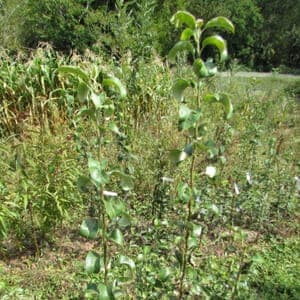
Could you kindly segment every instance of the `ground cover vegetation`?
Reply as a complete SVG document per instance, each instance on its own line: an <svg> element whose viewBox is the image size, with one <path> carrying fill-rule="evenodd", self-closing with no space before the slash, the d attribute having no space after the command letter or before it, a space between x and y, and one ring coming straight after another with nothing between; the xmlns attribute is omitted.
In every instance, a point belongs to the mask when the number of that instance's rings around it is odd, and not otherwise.
<svg viewBox="0 0 300 300"><path fill-rule="evenodd" d="M225 17L215 17L228 9L230 0L211 6L213 1L202 1L204 16L198 13L198 2L175 1L176 8L184 9L193 4L192 13L182 10L172 12L174 5L165 0L161 11L155 1L55 1L1 1L2 22L7 22L7 11L11 13L9 32L21 33L23 29L12 24L20 5L27 10L45 11L42 18L32 12L26 20L32 48L39 41L52 42L53 47L43 43L30 53L16 50L23 42L18 38L6 41L10 49L1 51L0 69L0 294L2 299L279 299L298 299L300 294L299 273L299 137L299 77L280 78L275 74L264 78L236 77L237 66L233 63L230 77L219 72L234 47L246 48L238 59L250 58L252 49L246 41L234 46L233 37L243 30L243 17L233 11L231 21ZM241 1L243 7L252 7L260 21L262 10L257 9L258 1ZM266 65L273 67L273 57L268 53ZM95 44L95 27L102 35ZM76 29L73 37L65 33ZM89 44L93 49L83 51ZM158 53L167 55L163 59Z"/></svg>

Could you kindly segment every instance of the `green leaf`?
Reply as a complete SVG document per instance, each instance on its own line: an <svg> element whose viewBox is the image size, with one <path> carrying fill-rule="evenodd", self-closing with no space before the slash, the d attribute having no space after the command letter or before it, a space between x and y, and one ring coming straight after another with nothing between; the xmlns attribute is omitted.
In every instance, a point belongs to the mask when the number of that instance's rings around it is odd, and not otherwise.
<svg viewBox="0 0 300 300"><path fill-rule="evenodd" d="M93 92L92 91L91 98L91 99L94 104L96 108L101 108L105 100L105 95L106 94L102 93L99 95L98 95Z"/></svg>
<svg viewBox="0 0 300 300"><path fill-rule="evenodd" d="M215 28L223 29L234 34L235 30L234 26L230 20L225 17L219 16L220 17L216 17L208 21L205 26L204 29Z"/></svg>
<svg viewBox="0 0 300 300"><path fill-rule="evenodd" d="M120 131L118 127L114 122L110 122L109 125L109 129L114 133L119 136L124 137L126 136L122 133Z"/></svg>
<svg viewBox="0 0 300 300"><path fill-rule="evenodd" d="M173 87L173 94L176 100L181 101L179 102L183 101L184 98L183 94L186 88L187 88L192 86L191 81L180 78L175 83Z"/></svg>
<svg viewBox="0 0 300 300"><path fill-rule="evenodd" d="M172 163L174 164L178 164L183 161L187 158L192 155L193 151L193 146L192 144L188 144L185 148L186 149L182 150L174 149L169 152L169 157Z"/></svg>
<svg viewBox="0 0 300 300"><path fill-rule="evenodd" d="M120 184L123 190L126 191L132 190L134 188L134 184L133 179L131 176L121 173L121 179Z"/></svg>
<svg viewBox="0 0 300 300"><path fill-rule="evenodd" d="M106 213L107 213L111 220L119 216L123 213L125 209L125 205L124 204L121 200L111 198L108 200L104 200L104 204Z"/></svg>
<svg viewBox="0 0 300 300"><path fill-rule="evenodd" d="M77 89L77 96L80 102L82 103L86 101L89 91L89 89L88 85L84 82L79 82Z"/></svg>
<svg viewBox="0 0 300 300"><path fill-rule="evenodd" d="M93 284L88 284L87 288L84 294L84 299L95 299L99 298L99 294L98 292L97 285L92 283Z"/></svg>
<svg viewBox="0 0 300 300"><path fill-rule="evenodd" d="M226 41L220 36L218 35L212 35L214 36L210 36L204 39L202 43L202 50L207 46L212 46L216 47L219 51L220 55L220 62L222 62L227 59L228 56L227 47Z"/></svg>
<svg viewBox="0 0 300 300"><path fill-rule="evenodd" d="M89 251L86 257L85 264L85 271L88 273L99 273L100 269L100 255L94 251Z"/></svg>
<svg viewBox="0 0 300 300"><path fill-rule="evenodd" d="M111 287L109 287L102 283L100 283L99 285L98 283L99 299L100 300L115 300L115 298L112 291Z"/></svg>
<svg viewBox="0 0 300 300"><path fill-rule="evenodd" d="M226 94L221 94L221 98L220 100L224 107L225 112L226 116L226 119L230 119L232 116L233 110L233 106L231 101L228 95Z"/></svg>
<svg viewBox="0 0 300 300"><path fill-rule="evenodd" d="M169 278L172 273L172 270L170 269L171 268L165 267L161 269L158 276L160 281L165 281Z"/></svg>
<svg viewBox="0 0 300 300"><path fill-rule="evenodd" d="M135 262L131 259L126 256L122 255L119 258L119 262L121 265L125 265L128 266L133 272L135 269Z"/></svg>
<svg viewBox="0 0 300 300"><path fill-rule="evenodd" d="M194 57L195 50L191 42L187 41L180 41L176 43L170 51L168 55L168 59L171 61L175 61L176 58L178 53L182 52L186 52L191 53Z"/></svg>
<svg viewBox="0 0 300 300"><path fill-rule="evenodd" d="M186 28L186 30L185 28L181 34L180 40L185 41L189 40L194 34L194 30L193 30L190 28Z"/></svg>
<svg viewBox="0 0 300 300"><path fill-rule="evenodd" d="M202 59L196 59L193 64L193 70L196 75L199 79L202 78L208 77L209 75L208 71L204 62Z"/></svg>
<svg viewBox="0 0 300 300"><path fill-rule="evenodd" d="M170 150L169 154L169 158L173 164L178 164L183 161L188 157L187 153L184 152L184 151L176 149L172 149L174 150Z"/></svg>
<svg viewBox="0 0 300 300"><path fill-rule="evenodd" d="M99 228L99 224L96 218L88 218L82 222L80 229L80 234L85 237L89 239L95 239L97 235Z"/></svg>
<svg viewBox="0 0 300 300"><path fill-rule="evenodd" d="M64 74L70 74L76 77L81 79L86 83L90 82L89 81L89 77L87 73L80 68L76 66L62 66L58 68L58 72Z"/></svg>
<svg viewBox="0 0 300 300"><path fill-rule="evenodd" d="M197 237L199 238L201 236L202 232L202 226L195 224L193 224L192 235L193 237Z"/></svg>
<svg viewBox="0 0 300 300"><path fill-rule="evenodd" d="M102 164L95 160L91 158L89 158L88 161L88 165L91 177L96 184L98 186L104 184L106 184L109 180L108 174L105 172L104 167L105 169L105 164Z"/></svg>
<svg viewBox="0 0 300 300"><path fill-rule="evenodd" d="M127 92L126 89L119 79L111 75L109 77L104 79L103 82L103 87L107 90L111 90L111 89L119 93L119 94L121 98L125 98L127 96Z"/></svg>
<svg viewBox="0 0 300 300"><path fill-rule="evenodd" d="M178 28L185 24L192 29L195 29L196 25L196 20L194 16L190 13L186 11L177 11L172 17L170 21L171 21L171 23L175 25L176 28Z"/></svg>
<svg viewBox="0 0 300 300"><path fill-rule="evenodd" d="M224 93L220 93L222 94L208 94L204 96L204 101L208 103L213 103L218 102L222 104L224 108L225 113L225 117L226 119L230 119L232 116L233 110L233 106L230 99L228 95Z"/></svg>
<svg viewBox="0 0 300 300"><path fill-rule="evenodd" d="M197 123L199 120L202 114L200 109L196 110L191 110L184 105L181 105L180 107L179 114L179 118L178 127L179 131L186 130L188 130L192 128L196 128L197 127Z"/></svg>
<svg viewBox="0 0 300 300"><path fill-rule="evenodd" d="M117 244L122 246L124 242L124 240L122 232L117 228L118 229L114 229L111 233L110 232L109 239Z"/></svg>

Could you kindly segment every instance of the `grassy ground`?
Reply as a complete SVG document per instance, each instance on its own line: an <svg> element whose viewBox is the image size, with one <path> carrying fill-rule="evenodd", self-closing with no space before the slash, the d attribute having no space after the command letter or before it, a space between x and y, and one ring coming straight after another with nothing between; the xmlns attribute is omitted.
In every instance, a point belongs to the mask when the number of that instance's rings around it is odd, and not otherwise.
<svg viewBox="0 0 300 300"><path fill-rule="evenodd" d="M299 197L294 176L299 175L299 95L297 78L277 78L273 76L265 78L242 78L232 77L218 78L210 82L208 87L216 91L225 91L231 94L234 104L234 116L225 129L219 124L211 131L226 144L226 165L218 164L222 178L218 185L210 181L202 181L201 174L206 162L212 162L202 154L196 162L197 184L201 190L206 213L202 220L204 233L195 251L194 268L188 275L187 289L192 293L186 299L206 299L204 295L211 299L300 299ZM61 224L48 226L40 239L40 255L34 256L33 230L28 215L23 211L22 219L10 225L10 231L1 244L0 279L0 299L82 299L87 282L100 282L103 275L89 275L84 272L83 265L87 251L102 248L98 241L87 241L78 235L79 225L89 210L89 199L77 192L72 183L81 172L87 173L69 121L65 116L41 134L39 123L24 122L21 136L2 137L1 144L7 159L21 143L34 163L28 163L28 169L36 185L29 194L32 198L47 184L52 187L67 201L72 198L75 202L62 208L68 212ZM133 219L132 224L124 233L126 244L123 250L135 260L136 270L132 280L123 285L127 295L121 299L168 299L177 285L176 262L174 258L176 238L183 210L176 201L176 186L185 176L188 165L184 165L177 171L167 163L167 150L182 146L182 138L176 129L177 105L159 85L168 82L169 75L158 70L152 74L140 68L140 88L146 78L150 86L148 90L132 91L131 102L140 101L138 108L144 111L143 117L138 120L129 119L126 130L130 133L130 147L134 157L131 163L134 170L135 184L134 192L125 194L128 210ZM9 183L10 190L2 191L3 199L11 202L19 195L17 184L26 180L7 169L7 175L2 174L0 184ZM118 151L116 146L104 148L105 155L113 162ZM176 183L167 187L159 185L162 175L172 177ZM112 277L127 278L129 272L115 266ZM90 140L92 128L88 124L82 123L81 134ZM250 187L246 182L246 171L251 173L253 183ZM234 196L233 182L239 185L240 195ZM172 269L171 275L164 277L162 271ZM113 256L118 256L120 251L112 246ZM212 120L218 112L208 109ZM59 190L68 179L66 190ZM72 163L71 172L64 161ZM227 142L225 133L231 137ZM155 76L162 77L155 81ZM16 177L8 179L8 175Z"/></svg>

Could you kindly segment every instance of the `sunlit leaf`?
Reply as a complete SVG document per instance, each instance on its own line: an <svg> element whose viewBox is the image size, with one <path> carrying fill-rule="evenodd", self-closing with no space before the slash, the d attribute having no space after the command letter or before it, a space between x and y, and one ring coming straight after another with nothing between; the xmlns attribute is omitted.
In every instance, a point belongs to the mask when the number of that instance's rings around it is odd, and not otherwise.
<svg viewBox="0 0 300 300"><path fill-rule="evenodd" d="M119 216L124 212L125 208L124 202L118 199L115 199L111 198L107 200L104 200L104 203L106 212L110 218L110 219L114 219L115 217Z"/></svg>
<svg viewBox="0 0 300 300"><path fill-rule="evenodd" d="M99 298L97 299L102 300L115 300L115 298L112 291L111 287L109 287L102 283L100 283L99 285L98 283Z"/></svg>
<svg viewBox="0 0 300 300"><path fill-rule="evenodd" d="M86 101L89 91L89 89L88 85L84 82L80 82L78 85L77 90L77 96L80 102L82 103Z"/></svg>
<svg viewBox="0 0 300 300"><path fill-rule="evenodd" d="M80 68L76 66L62 66L58 68L58 72L64 74L69 74L73 75L78 78L82 79L84 82L88 83L89 79L89 77L87 73Z"/></svg>
<svg viewBox="0 0 300 300"><path fill-rule="evenodd" d="M197 77L200 78L204 78L209 76L209 74L206 66L203 60L201 59L196 59L193 64L193 70Z"/></svg>
<svg viewBox="0 0 300 300"><path fill-rule="evenodd" d="M180 40L185 41L189 40L194 34L194 30L193 30L190 28L186 28L186 30L185 28L181 34Z"/></svg>
<svg viewBox="0 0 300 300"><path fill-rule="evenodd" d="M200 237L202 233L202 226L195 224L193 224L192 235L194 237Z"/></svg>
<svg viewBox="0 0 300 300"><path fill-rule="evenodd" d="M210 36L204 39L202 43L202 49L203 49L207 46L212 46L216 47L219 51L220 55L220 62L222 62L227 59L228 56L227 47L226 41L220 36L218 35L212 35L214 36Z"/></svg>
<svg viewBox="0 0 300 300"><path fill-rule="evenodd" d="M183 101L184 98L183 94L186 88L187 88L192 86L191 81L180 78L175 83L173 87L173 94L176 100L181 101L179 102Z"/></svg>
<svg viewBox="0 0 300 300"><path fill-rule="evenodd" d="M185 105L180 105L179 111L179 115L178 128L180 131L185 130L191 129L192 128L196 128L198 122L202 114L200 110L201 109L196 110L192 110L190 109Z"/></svg>
<svg viewBox="0 0 300 300"><path fill-rule="evenodd" d="M225 17L219 16L220 17L216 17L208 21L205 26L204 29L213 28L223 29L229 32L234 33L235 29L234 26L230 20Z"/></svg>
<svg viewBox="0 0 300 300"><path fill-rule="evenodd" d="M194 57L195 50L191 42L187 41L180 41L176 43L170 51L168 55L168 59L171 61L175 61L177 54L185 52L191 53Z"/></svg>
<svg viewBox="0 0 300 300"><path fill-rule="evenodd" d="M123 245L124 241L124 238L122 233L119 228L115 229L110 233L109 238L112 241L119 245Z"/></svg>
<svg viewBox="0 0 300 300"><path fill-rule="evenodd" d="M88 165L91 177L93 180L97 185L101 185L107 183L109 180L108 174L106 173L104 169L104 165L97 161L91 158L89 158L88 161Z"/></svg>
<svg viewBox="0 0 300 300"><path fill-rule="evenodd" d="M100 255L94 251L89 251L86 257L85 264L85 271L88 273L98 273L100 270Z"/></svg>
<svg viewBox="0 0 300 300"><path fill-rule="evenodd" d="M111 75L103 80L103 86L104 88L109 90L111 89L115 91L119 94L121 98L125 98L127 96L127 92L126 89L119 79Z"/></svg>
<svg viewBox="0 0 300 300"><path fill-rule="evenodd" d="M91 94L91 99L94 104L96 108L101 108L105 100L105 95L106 94L102 93L98 95L93 92Z"/></svg>
<svg viewBox="0 0 300 300"><path fill-rule="evenodd" d="M131 259L126 256L122 255L119 258L119 264L128 266L132 271L135 270L135 262Z"/></svg>
<svg viewBox="0 0 300 300"><path fill-rule="evenodd" d="M178 11L172 16L171 21L171 23L175 25L176 28L178 28L185 24L192 29L194 29L196 26L196 20L194 16L190 13L186 11Z"/></svg>
<svg viewBox="0 0 300 300"><path fill-rule="evenodd" d="M93 239L96 238L99 228L99 224L96 218L88 218L82 222L80 229L80 234L85 237L89 239Z"/></svg>
<svg viewBox="0 0 300 300"><path fill-rule="evenodd" d="M160 271L158 276L161 281L165 281L169 278L172 273L172 270L171 269L167 267L163 267Z"/></svg>

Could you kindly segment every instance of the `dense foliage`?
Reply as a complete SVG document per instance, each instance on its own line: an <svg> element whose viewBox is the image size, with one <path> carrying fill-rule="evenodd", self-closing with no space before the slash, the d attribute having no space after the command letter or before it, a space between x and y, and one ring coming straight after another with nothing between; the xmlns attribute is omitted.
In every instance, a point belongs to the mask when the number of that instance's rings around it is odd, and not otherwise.
<svg viewBox="0 0 300 300"><path fill-rule="evenodd" d="M216 0L192 0L186 1L180 0L172 1L168 0L160 1L156 0L126 1L122 0L108 1L74 0L16 1L7 1L3 0L0 8L1 12L0 19L1 26L0 35L4 46L16 51L17 44L26 47L36 47L39 42L49 42L57 49L68 53L72 50L84 51L87 47L99 52L119 57L130 50L133 57L143 56L148 57L154 51L164 56L170 48L175 35L170 30L170 18L177 9L187 9L196 15L201 15L205 20L219 15L225 16L232 20L236 27L237 35L225 37L229 40L231 58L236 59L242 64L258 70L270 70L274 67L300 69L300 24L299 1L273 1L245 0L241 1L227 0L222 1Z"/></svg>

